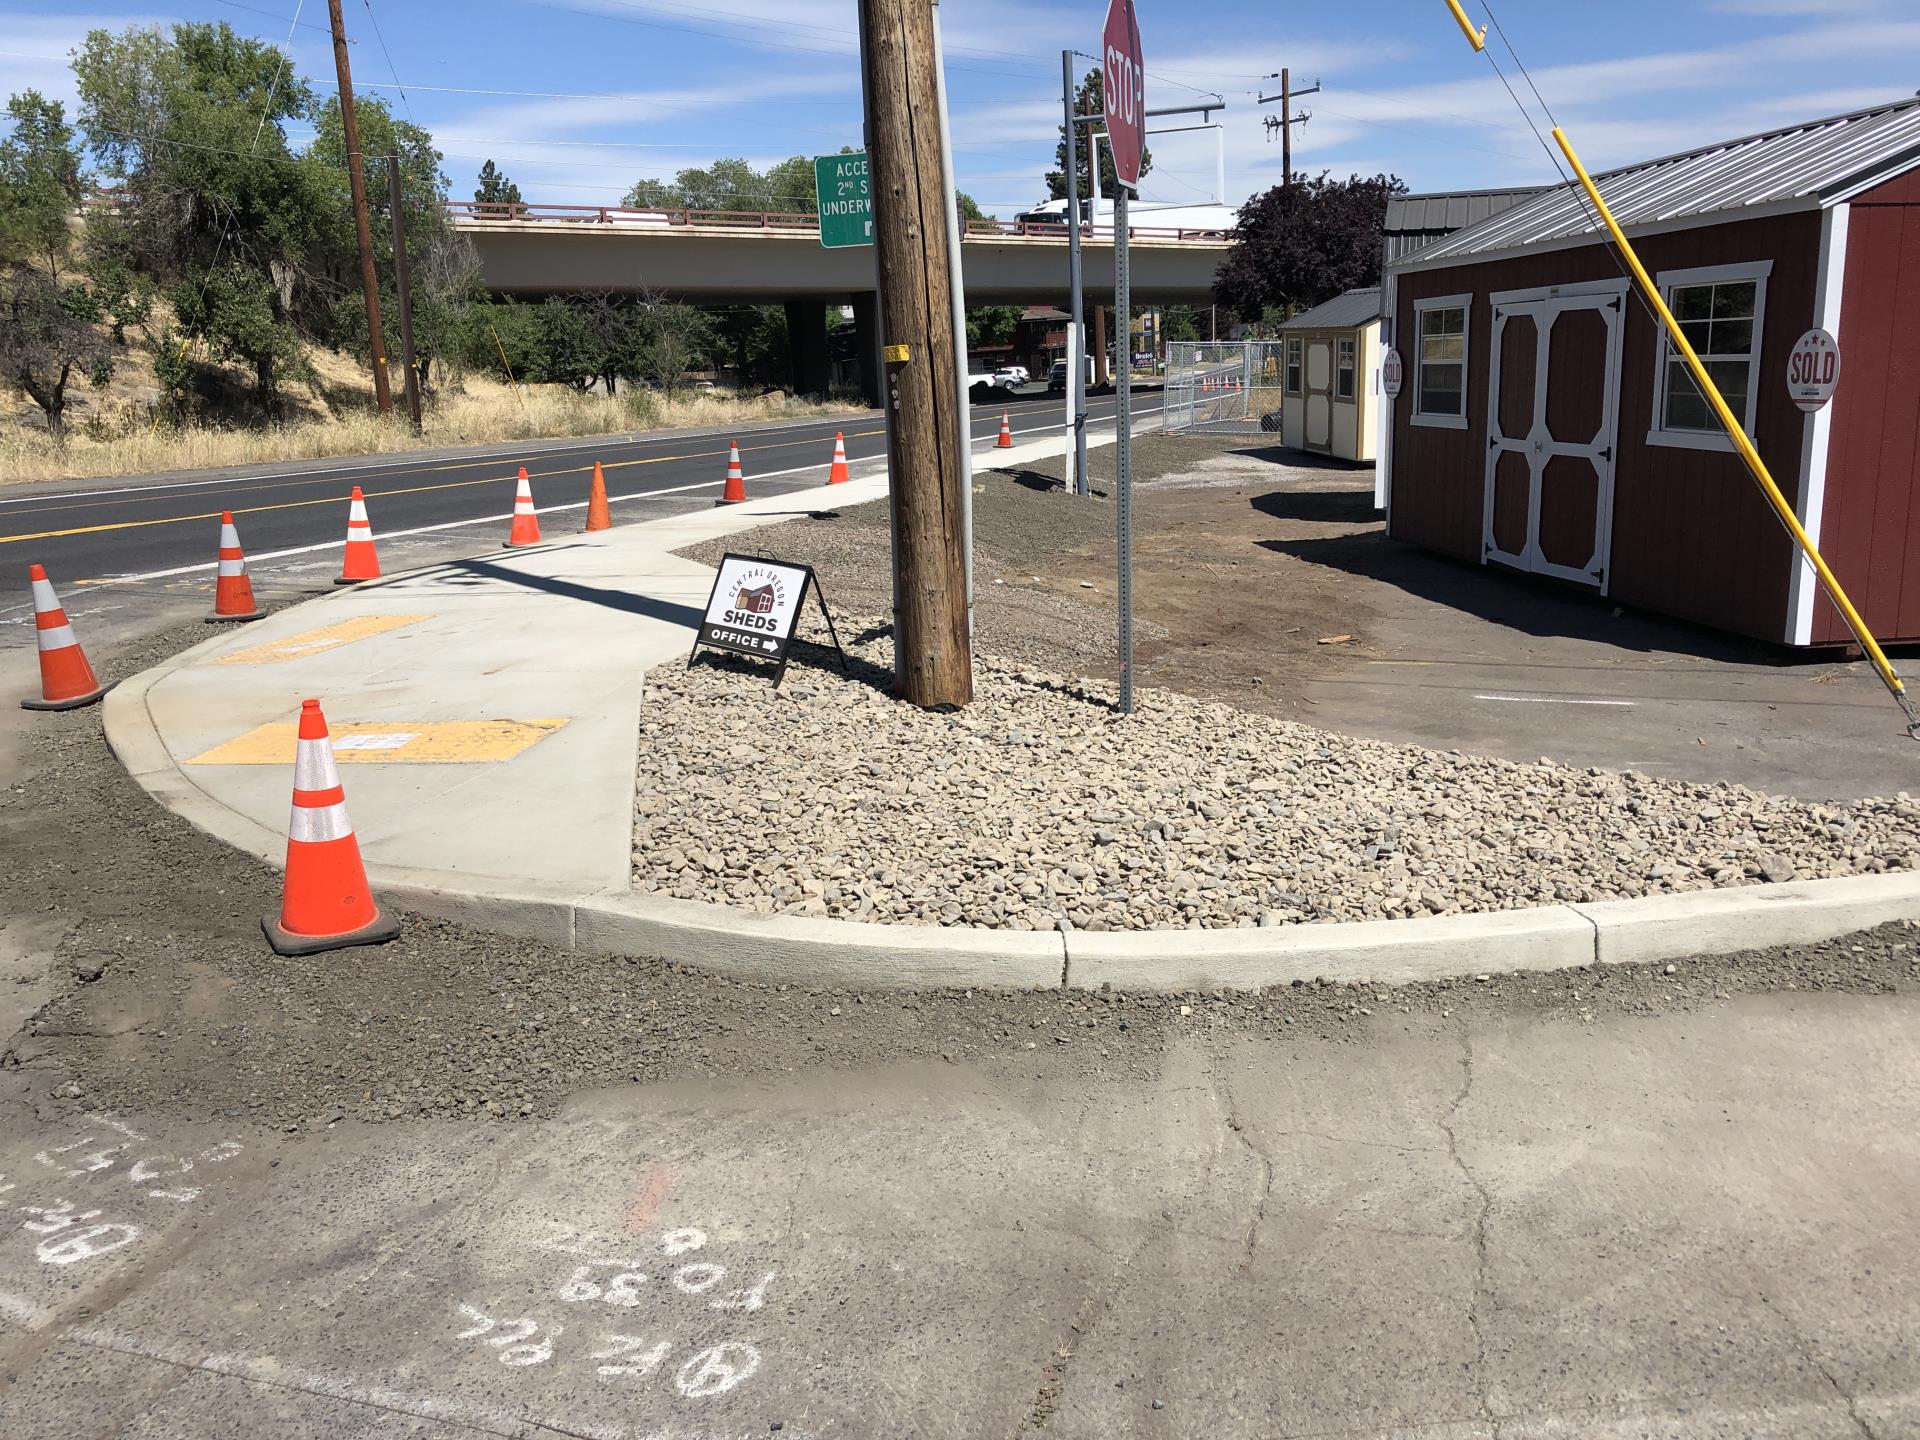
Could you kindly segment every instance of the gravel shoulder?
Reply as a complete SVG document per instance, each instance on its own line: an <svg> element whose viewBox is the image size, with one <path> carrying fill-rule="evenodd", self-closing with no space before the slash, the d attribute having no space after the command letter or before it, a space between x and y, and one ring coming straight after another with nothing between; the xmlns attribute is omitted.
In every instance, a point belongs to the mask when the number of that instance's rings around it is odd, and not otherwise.
<svg viewBox="0 0 1920 1440"><path fill-rule="evenodd" d="M763 672L704 659L690 672L664 668L649 676L638 771L634 871L639 890L770 914L1018 930L1232 928L1488 911L1920 868L1920 808L1905 795L1818 806L1727 783L1692 783L1541 759L1534 764L1355 737L1299 722L1298 680L1346 663L1321 654L1351 647L1311 586L1261 597L1262 642L1211 597L1177 602L1195 564L1231 572L1240 562L1180 538L1201 516L1194 499L1257 492L1249 466L1305 495L1348 495L1352 478L1220 446L1196 463L1192 441L1143 440L1142 534L1165 563L1141 566L1162 594L1141 604L1174 622L1147 632L1142 671L1175 687L1142 691L1139 713L1123 722L1113 713L1111 618L1101 561L1112 510L1066 495L1045 471L991 472L976 478L976 702L957 715L924 714L891 701L886 505L853 506L682 553L713 563L728 546L815 565L857 662L847 678L816 650L775 692ZM801 633L826 638L815 613Z"/></svg>

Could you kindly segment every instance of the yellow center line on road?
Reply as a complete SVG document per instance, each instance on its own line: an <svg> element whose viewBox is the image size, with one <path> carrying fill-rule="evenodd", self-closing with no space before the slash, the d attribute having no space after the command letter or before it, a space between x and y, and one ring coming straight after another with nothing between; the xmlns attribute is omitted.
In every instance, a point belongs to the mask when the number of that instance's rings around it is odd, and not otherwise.
<svg viewBox="0 0 1920 1440"><path fill-rule="evenodd" d="M60 513L77 509L109 508L149 500L163 501L170 498L201 500L210 493L225 493L220 489L232 481L186 482L164 488L164 494L154 494L155 487L141 487L136 493L100 495L96 493L72 497L72 503L60 503L68 497L51 496L46 503L8 510L9 516ZM379 478L388 480L412 475L441 474L477 468L484 469L523 463L518 459L496 455L476 459L412 465L381 465ZM290 488L301 488L329 482L329 475L308 472L297 476L262 476L246 493L261 493ZM650 457L603 463L603 469L617 469L635 465L727 454L724 450L700 452L695 455ZM811 439L756 443L750 439L742 449L746 452L821 443L817 435ZM1064 409L1064 403L1050 403L1022 408L1021 414L1037 415ZM610 448L667 443L662 440L623 440L610 442ZM565 470L544 471L540 477L590 472L590 464ZM884 428L854 432L854 439L884 434ZM351 459L343 456L339 469L347 472L357 468ZM52 535L91 533L78 528L45 533ZM414 493L400 488L370 493L368 495ZM255 506L250 510L233 510L236 515L271 507ZM187 520L206 518L197 515L179 517ZM361 483L373 483L373 476ZM342 478L341 484L353 483ZM822 426L833 421L818 422Z"/></svg>
<svg viewBox="0 0 1920 1440"><path fill-rule="evenodd" d="M319 505L338 505L344 503L344 496L332 495L317 498L184 515L89 525L0 536L0 544L14 543L220 519L225 512L240 516ZM505 483L516 478L512 475L496 475L475 479L362 492L369 499ZM720 450L603 463L603 471L695 459L725 457L728 451ZM820 443L817 437L808 441L791 441L749 447L754 451ZM591 473L590 465L543 473L543 477ZM855 439L884 434L884 430L855 431ZM617 498L644 498L644 491L633 496Z"/></svg>
<svg viewBox="0 0 1920 1440"><path fill-rule="evenodd" d="M229 506L217 511L0 535L0 545L187 523L217 521L226 513L242 516L295 508L342 504L345 497L336 494L310 499L236 508ZM497 474L475 479L362 492L370 500L388 497L504 483L516 477ZM725 449L602 463L603 471L726 456ZM748 445L748 453L822 443L816 438ZM544 472L540 478L591 473L592 464ZM855 431L852 438L868 438L885 434L884 428ZM500 463L497 459L442 467L448 469ZM1028 414L1065 407L1029 407ZM645 491L637 493L620 499L644 498ZM290 488L281 485L263 488Z"/></svg>

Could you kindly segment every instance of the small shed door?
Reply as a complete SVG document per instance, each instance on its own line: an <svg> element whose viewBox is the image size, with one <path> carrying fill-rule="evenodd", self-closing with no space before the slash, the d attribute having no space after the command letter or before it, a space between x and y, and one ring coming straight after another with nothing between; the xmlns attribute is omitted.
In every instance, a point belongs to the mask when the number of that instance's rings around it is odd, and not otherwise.
<svg viewBox="0 0 1920 1440"><path fill-rule="evenodd" d="M1611 528L1623 316L1623 289L1610 288L1589 293L1497 298L1492 323L1483 558L1606 590Z"/></svg>
<svg viewBox="0 0 1920 1440"><path fill-rule="evenodd" d="M1331 341L1323 337L1308 339L1306 347L1306 387L1304 441L1306 449L1330 453L1332 440L1331 421L1331 397L1333 370Z"/></svg>

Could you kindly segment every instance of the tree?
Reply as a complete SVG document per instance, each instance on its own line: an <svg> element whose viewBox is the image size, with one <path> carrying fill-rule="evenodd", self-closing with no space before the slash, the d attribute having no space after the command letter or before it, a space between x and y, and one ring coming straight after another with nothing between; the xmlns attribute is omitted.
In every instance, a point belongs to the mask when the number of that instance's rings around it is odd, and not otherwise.
<svg viewBox="0 0 1920 1440"><path fill-rule="evenodd" d="M966 320L968 348L1003 345L1011 341L1025 312L1023 307L1006 305L990 305L969 308Z"/></svg>
<svg viewBox="0 0 1920 1440"><path fill-rule="evenodd" d="M22 265L15 265L0 284L0 369L10 383L19 387L42 409L55 442L65 442L66 388L76 372L98 386L110 377L113 366L111 345L96 325L97 310L90 294L80 285L64 285L47 273Z"/></svg>
<svg viewBox="0 0 1920 1440"><path fill-rule="evenodd" d="M498 169L490 157L484 163L478 175L478 185L474 193L474 202L479 205L500 207L490 218L511 218L512 212L509 207L522 204L520 189Z"/></svg>
<svg viewBox="0 0 1920 1440"><path fill-rule="evenodd" d="M1164 306L1161 312L1161 338L1167 342L1198 341L1200 337L1200 311L1195 307L1176 305Z"/></svg>
<svg viewBox="0 0 1920 1440"><path fill-rule="evenodd" d="M989 220L993 218L986 215L971 196L962 191L956 191L956 205L963 232L969 222Z"/></svg>
<svg viewBox="0 0 1920 1440"><path fill-rule="evenodd" d="M1076 115L1104 114L1105 109L1103 76L1098 67L1089 70L1078 88L1074 109ZM1061 200L1067 197L1066 174L1067 155L1065 125L1056 127L1060 137L1056 147L1055 170L1046 175L1050 199ZM1083 201L1092 195L1089 159L1089 127L1082 125L1076 138L1078 193ZM1103 197L1111 197L1118 190L1118 177L1113 163L1111 147L1103 141L1099 146L1101 187L1100 192ZM1140 174L1143 178L1152 166L1151 152L1143 145L1140 164Z"/></svg>
<svg viewBox="0 0 1920 1440"><path fill-rule="evenodd" d="M704 363L712 342L712 326L706 314L685 303L648 296L635 324L639 337L637 357L640 373L671 394L681 388L689 371Z"/></svg>
<svg viewBox="0 0 1920 1440"><path fill-rule="evenodd" d="M312 95L280 48L239 36L226 23L91 31L73 59L81 99L79 123L103 172L119 181L126 258L166 287L187 338L205 343L216 356L238 360L253 369L255 401L273 407L283 378L301 367L300 327L325 322L330 295L324 269L336 216L331 193L340 180L317 159L292 152L284 125L310 115Z"/></svg>
<svg viewBox="0 0 1920 1440"><path fill-rule="evenodd" d="M803 155L778 162L765 172L756 171L744 158L724 158L707 167L681 169L671 182L647 177L636 182L621 202L627 207L645 209L679 208L726 212L769 212L813 215L817 206L813 160Z"/></svg>
<svg viewBox="0 0 1920 1440"><path fill-rule="evenodd" d="M12 135L0 143L0 260L34 259L57 277L69 243L68 218L80 202L81 186L80 160L63 105L30 89L9 99L6 109L13 123Z"/></svg>
<svg viewBox="0 0 1920 1440"><path fill-rule="evenodd" d="M1257 320L1270 309L1311 307L1350 289L1377 284L1381 275L1383 226L1388 198L1406 192L1400 179L1388 175L1333 181L1324 171L1319 177L1273 188L1243 205L1230 237L1235 243L1216 274L1213 291L1218 302L1242 320Z"/></svg>
<svg viewBox="0 0 1920 1440"><path fill-rule="evenodd" d="M533 378L550 383L561 383L582 391L587 390L602 371L604 354L582 307L560 297L550 297L537 309L541 349L541 363Z"/></svg>
<svg viewBox="0 0 1920 1440"><path fill-rule="evenodd" d="M511 382L525 383L543 378L545 367L544 336L539 307L508 301L482 301L468 307L462 327L463 353L466 364Z"/></svg>
<svg viewBox="0 0 1920 1440"><path fill-rule="evenodd" d="M421 389L427 390L433 360L459 354L460 310L478 297L478 262L467 239L452 228L445 206L448 182L429 131L395 117L382 100L366 97L356 105L376 262L381 273L383 338L388 356L400 355L399 316L392 265L393 235L387 155L399 156L407 252L412 266L415 354ZM332 192L325 271L340 296L332 306L332 335L339 344L370 360L364 304L359 297L358 255L353 223L344 134L337 98L329 97L314 114L315 139L307 154L326 166ZM502 195L514 187L496 172L493 178Z"/></svg>

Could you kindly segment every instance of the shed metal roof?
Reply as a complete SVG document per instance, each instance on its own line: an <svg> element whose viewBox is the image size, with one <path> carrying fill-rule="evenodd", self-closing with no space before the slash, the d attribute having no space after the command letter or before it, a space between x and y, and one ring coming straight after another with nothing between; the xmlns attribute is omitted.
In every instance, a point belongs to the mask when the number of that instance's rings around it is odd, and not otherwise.
<svg viewBox="0 0 1920 1440"><path fill-rule="evenodd" d="M1728 141L1596 175L1597 187L1625 230L1703 215L1737 221L1743 211L1763 207L1815 208L1836 202L1856 189L1920 163L1920 96ZM1405 257L1404 265L1415 267L1521 250L1595 234L1602 228L1576 184L1554 187Z"/></svg>
<svg viewBox="0 0 1920 1440"><path fill-rule="evenodd" d="M1350 290L1292 318L1279 326L1283 330L1328 330L1354 328L1381 319L1381 290L1377 287Z"/></svg>
<svg viewBox="0 0 1920 1440"><path fill-rule="evenodd" d="M1388 200L1383 228L1387 234L1415 232L1439 233L1456 231L1486 219L1537 193L1543 187L1529 186L1491 190L1427 193L1394 197Z"/></svg>

